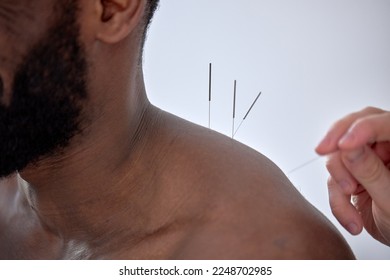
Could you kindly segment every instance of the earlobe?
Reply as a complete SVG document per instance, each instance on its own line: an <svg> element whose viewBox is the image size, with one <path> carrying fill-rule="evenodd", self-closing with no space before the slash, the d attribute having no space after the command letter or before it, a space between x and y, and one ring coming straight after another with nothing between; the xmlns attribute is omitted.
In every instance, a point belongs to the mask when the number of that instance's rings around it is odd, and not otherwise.
<svg viewBox="0 0 390 280"><path fill-rule="evenodd" d="M106 43L112 44L119 42L128 36L131 32L135 31L142 20L145 9L146 1L144 0L99 0L100 20L100 27L97 34L97 39Z"/></svg>

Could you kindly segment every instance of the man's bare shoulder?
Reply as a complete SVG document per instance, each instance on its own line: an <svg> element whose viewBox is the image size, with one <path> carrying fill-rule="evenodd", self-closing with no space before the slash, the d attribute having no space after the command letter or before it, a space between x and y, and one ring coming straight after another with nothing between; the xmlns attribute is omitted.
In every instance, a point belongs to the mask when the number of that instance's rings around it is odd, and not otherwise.
<svg viewBox="0 0 390 280"><path fill-rule="evenodd" d="M177 258L192 259L308 259L340 259L353 258L353 254L343 238L333 225L319 212L310 203L306 201L277 166L264 156L252 149L229 138L203 128L198 127L188 123L182 123L180 128L182 133L175 140L179 150L178 154L181 162L180 168L185 176L183 183L190 185L190 189L199 189L204 221L202 225L194 229L182 248L178 252Z"/></svg>
<svg viewBox="0 0 390 280"><path fill-rule="evenodd" d="M289 200L272 197L263 198L254 192L244 195L238 195L227 200L222 194L223 199L214 199L214 207L209 207L202 224L192 230L182 248L177 251L175 258L182 259L354 259L354 255L345 240L333 225L320 213L309 204L294 197Z"/></svg>

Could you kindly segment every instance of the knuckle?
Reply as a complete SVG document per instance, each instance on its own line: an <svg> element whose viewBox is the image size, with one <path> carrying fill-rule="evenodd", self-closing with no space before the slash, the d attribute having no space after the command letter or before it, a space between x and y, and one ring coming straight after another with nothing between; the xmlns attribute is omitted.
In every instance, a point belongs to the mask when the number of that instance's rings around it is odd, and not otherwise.
<svg viewBox="0 0 390 280"><path fill-rule="evenodd" d="M372 117L364 117L357 120L356 120L351 129L359 131L364 131L369 132L367 133L371 135L374 132L373 129L375 122Z"/></svg>
<svg viewBox="0 0 390 280"><path fill-rule="evenodd" d="M360 176L359 174L360 179L366 184L370 184L375 183L380 180L383 174L383 167L381 162L377 160L376 160L366 165L362 171Z"/></svg>
<svg viewBox="0 0 390 280"><path fill-rule="evenodd" d="M330 172L334 169L335 161L335 157L333 156L329 156L326 160L325 165L328 171Z"/></svg>
<svg viewBox="0 0 390 280"><path fill-rule="evenodd" d="M338 213L342 207L342 205L340 202L340 200L337 194L337 191L335 191L335 185L332 180L330 180L330 184L328 184L329 199L329 203L331 210L333 214Z"/></svg>
<svg viewBox="0 0 390 280"><path fill-rule="evenodd" d="M329 186L333 186L334 182L333 178L330 176L329 176L327 180L327 185Z"/></svg>
<svg viewBox="0 0 390 280"><path fill-rule="evenodd" d="M331 176L335 177L337 179L343 176L345 176L345 167L342 161L341 155L338 151L337 153L332 155L328 157L325 163L325 166Z"/></svg>
<svg viewBox="0 0 390 280"><path fill-rule="evenodd" d="M334 134L342 133L346 131L353 121L357 119L357 113L351 113L333 123L333 124L330 129L330 131Z"/></svg>
<svg viewBox="0 0 390 280"><path fill-rule="evenodd" d="M333 123L330 130L333 131L337 129L338 128L343 126L345 122L345 118L341 119L340 119Z"/></svg>
<svg viewBox="0 0 390 280"><path fill-rule="evenodd" d="M330 177L327 180L327 185L329 189L329 192L333 191L331 190L333 189L338 186L337 185L337 184L335 180L332 176L328 176Z"/></svg>
<svg viewBox="0 0 390 280"><path fill-rule="evenodd" d="M332 162L329 160L327 160L325 164L327 170L330 172L331 169L332 171Z"/></svg>
<svg viewBox="0 0 390 280"><path fill-rule="evenodd" d="M330 209L332 213L341 224L344 224L348 210L349 204L351 204L350 200L350 196L347 196L341 193L337 190L337 184L335 180L331 177L330 178L329 176L328 181L329 203Z"/></svg>
<svg viewBox="0 0 390 280"><path fill-rule="evenodd" d="M334 216L339 217L343 212L344 214L344 209L342 205L341 204L336 202L335 200L331 199L330 198L329 203L331 211Z"/></svg>
<svg viewBox="0 0 390 280"><path fill-rule="evenodd" d="M380 109L372 106L369 106L365 107L362 111L362 112L367 113L377 113L383 111Z"/></svg>
<svg viewBox="0 0 390 280"><path fill-rule="evenodd" d="M363 128L368 127L369 129L370 125L371 122L369 118L362 117L364 118L360 118L356 120L355 121L352 125L351 128L353 130L359 130Z"/></svg>

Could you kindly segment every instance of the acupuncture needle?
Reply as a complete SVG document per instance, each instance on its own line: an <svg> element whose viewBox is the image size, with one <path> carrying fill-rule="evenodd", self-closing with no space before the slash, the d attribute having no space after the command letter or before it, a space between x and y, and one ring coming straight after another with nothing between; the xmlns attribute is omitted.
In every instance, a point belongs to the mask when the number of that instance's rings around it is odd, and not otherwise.
<svg viewBox="0 0 390 280"><path fill-rule="evenodd" d="M243 123L248 116L251 111L258 100L260 96L262 93L261 91L257 96L253 103L252 104L244 117L241 122L236 131L234 132L233 137L236 135Z"/></svg>
<svg viewBox="0 0 390 280"><path fill-rule="evenodd" d="M232 138L234 138L235 126L235 121L236 105L236 96L237 82L238 81L234 80L234 86L233 103L233 113L232 130Z"/></svg>
<svg viewBox="0 0 390 280"><path fill-rule="evenodd" d="M252 104L239 125L236 131L234 131L235 127L236 105L237 82L236 80L235 80L234 79L234 84L233 105L232 136L233 139L234 137L241 127L243 123L246 119L257 102L262 93L262 92L259 93ZM211 126L211 112L212 90L212 63L209 63L209 118L208 123L209 129ZM289 175L295 172L300 170L305 167L315 162L321 158L321 156L312 159L302 164L291 170L287 173Z"/></svg>
<svg viewBox="0 0 390 280"><path fill-rule="evenodd" d="M212 63L209 63L209 107L208 124L209 130L211 127L211 107L212 91Z"/></svg>
<svg viewBox="0 0 390 280"><path fill-rule="evenodd" d="M295 172L300 170L305 167L315 162L321 158L323 157L319 156L318 156L302 164L291 170L286 174L289 175Z"/></svg>

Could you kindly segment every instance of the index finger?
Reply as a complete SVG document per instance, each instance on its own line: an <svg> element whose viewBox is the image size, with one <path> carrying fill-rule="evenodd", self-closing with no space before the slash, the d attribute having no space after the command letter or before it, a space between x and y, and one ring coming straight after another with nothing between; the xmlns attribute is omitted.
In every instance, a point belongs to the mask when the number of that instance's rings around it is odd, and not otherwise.
<svg viewBox="0 0 390 280"><path fill-rule="evenodd" d="M358 148L369 143L390 141L390 112L384 112L382 113L362 118L353 123L351 127L345 135L339 140L338 146L340 149L349 150Z"/></svg>
<svg viewBox="0 0 390 280"><path fill-rule="evenodd" d="M316 152L321 155L325 155L337 151L339 147L339 141L355 122L361 118L371 115L376 114L384 113L385 111L377 108L369 107L361 111L350 114L336 122L327 133L324 138L316 148Z"/></svg>

